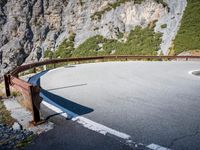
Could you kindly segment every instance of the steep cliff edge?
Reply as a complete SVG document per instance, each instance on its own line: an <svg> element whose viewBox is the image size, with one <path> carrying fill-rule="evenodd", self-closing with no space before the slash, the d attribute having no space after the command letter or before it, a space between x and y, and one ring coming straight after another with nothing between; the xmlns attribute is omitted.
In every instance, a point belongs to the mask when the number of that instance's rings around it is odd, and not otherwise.
<svg viewBox="0 0 200 150"><path fill-rule="evenodd" d="M117 40L120 34L129 34L136 26L140 26L144 28L158 20L154 31L163 33L163 41L161 45L161 50L166 54L173 38L174 38L186 4L186 0L181 1L177 0L167 0L163 2L162 0L138 0L134 1L128 0L83 0L56 0L52 1L48 0L22 0L18 1L12 0L0 0L0 62L1 74L11 69L16 65L20 65L25 62L34 61L38 61L44 55L44 51L48 49L54 51L65 39L69 38L70 34L74 33L74 46L75 48L89 38L99 35L104 37L104 38ZM171 29L175 26L174 30Z"/></svg>

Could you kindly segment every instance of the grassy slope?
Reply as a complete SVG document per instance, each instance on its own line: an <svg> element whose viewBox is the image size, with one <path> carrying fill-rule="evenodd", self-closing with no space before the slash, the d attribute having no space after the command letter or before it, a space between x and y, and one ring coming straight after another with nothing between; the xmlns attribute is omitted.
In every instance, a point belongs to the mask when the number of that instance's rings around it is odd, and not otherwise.
<svg viewBox="0 0 200 150"><path fill-rule="evenodd" d="M196 50L200 49L200 0L188 0L188 4L184 13L180 28L174 42L174 49L176 54L178 54L184 51L195 50Z"/></svg>
<svg viewBox="0 0 200 150"><path fill-rule="evenodd" d="M120 55L156 55L160 47L161 38L161 34L159 33L155 33L152 28L147 27L147 28L142 29L141 27L136 27L135 30L132 30L129 35L126 42L120 42L116 40L103 38L102 36L97 36L90 38L87 40L76 49L73 54L74 57L87 56L107 55L113 54ZM98 45L102 45L101 47Z"/></svg>
<svg viewBox="0 0 200 150"><path fill-rule="evenodd" d="M158 50L160 49L161 37L161 33L155 33L153 27L140 28L139 26L135 28L135 29L131 31L125 41L122 40L124 35L120 36L120 42L119 40L111 39L107 39L102 36L99 35L89 38L75 49L74 48L72 43L69 47L69 41L72 42L72 40L64 40L63 42L54 53L48 50L45 52L45 56L51 58L55 58L76 57L89 56L110 55L112 54L117 55L156 55Z"/></svg>

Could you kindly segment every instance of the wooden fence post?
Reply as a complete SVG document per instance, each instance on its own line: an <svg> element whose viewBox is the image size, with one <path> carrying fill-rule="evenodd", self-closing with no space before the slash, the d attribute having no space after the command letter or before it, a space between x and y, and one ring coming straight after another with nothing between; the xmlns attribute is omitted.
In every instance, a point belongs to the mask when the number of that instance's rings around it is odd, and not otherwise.
<svg viewBox="0 0 200 150"><path fill-rule="evenodd" d="M37 86L30 86L31 97L30 98L32 105L33 124L36 125L40 122L41 122L39 108L40 110L40 107L41 99L39 95L40 91L40 88Z"/></svg>
<svg viewBox="0 0 200 150"><path fill-rule="evenodd" d="M10 89L10 84L9 86L10 82L10 75L4 75L4 79L5 87L6 95L8 98L11 94Z"/></svg>

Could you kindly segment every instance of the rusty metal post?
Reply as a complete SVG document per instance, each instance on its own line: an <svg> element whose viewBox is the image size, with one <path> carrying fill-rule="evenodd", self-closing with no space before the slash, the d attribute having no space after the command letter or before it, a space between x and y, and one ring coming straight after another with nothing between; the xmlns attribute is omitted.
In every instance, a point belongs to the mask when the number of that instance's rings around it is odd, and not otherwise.
<svg viewBox="0 0 200 150"><path fill-rule="evenodd" d="M4 79L5 87L6 95L8 98L11 94L10 89L10 84L9 86L10 82L10 75L4 75Z"/></svg>
<svg viewBox="0 0 200 150"><path fill-rule="evenodd" d="M40 107L41 99L39 95L40 91L40 88L37 86L30 86L31 98L32 107L33 123L35 125L39 124L41 122L39 108L40 110Z"/></svg>

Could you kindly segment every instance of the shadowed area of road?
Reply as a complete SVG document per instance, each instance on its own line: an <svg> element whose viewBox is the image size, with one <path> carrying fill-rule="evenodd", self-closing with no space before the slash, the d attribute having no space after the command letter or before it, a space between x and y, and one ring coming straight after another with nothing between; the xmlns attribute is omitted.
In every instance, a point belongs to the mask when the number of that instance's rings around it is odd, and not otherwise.
<svg viewBox="0 0 200 150"><path fill-rule="evenodd" d="M94 111L93 109L79 104L67 99L52 93L47 91L47 90L42 89L41 91L45 96L47 98L51 100L51 101L59 106L62 106L62 108L66 109L78 115L83 115L91 112Z"/></svg>

